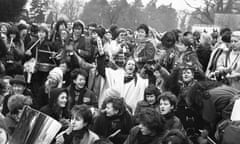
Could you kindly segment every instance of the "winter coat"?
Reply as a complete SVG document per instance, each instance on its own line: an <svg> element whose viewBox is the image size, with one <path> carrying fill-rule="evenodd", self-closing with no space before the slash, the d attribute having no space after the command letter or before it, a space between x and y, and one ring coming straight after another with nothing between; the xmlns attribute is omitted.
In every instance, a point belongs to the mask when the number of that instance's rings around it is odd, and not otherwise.
<svg viewBox="0 0 240 144"><path fill-rule="evenodd" d="M50 116L56 120L58 121L63 118L68 119L69 117L69 110L67 108L67 104L65 108L61 108L57 105L57 101L59 96L62 92L66 92L68 93L67 89L61 88L55 88L57 89L53 89L50 93L50 97L48 105L46 105L40 109L40 111Z"/></svg>
<svg viewBox="0 0 240 144"><path fill-rule="evenodd" d="M124 112L118 115L112 117L108 117L103 113L102 113L97 117L96 117L93 128L93 131L101 137L106 138L107 138L112 134L118 130L121 130L120 133L113 137L108 138L115 144L122 144L128 136L129 132L133 125L131 116L128 111L125 110Z"/></svg>
<svg viewBox="0 0 240 144"><path fill-rule="evenodd" d="M72 133L69 135L64 135L64 144L94 144L95 141L99 139L98 135L93 132L94 131L88 130L85 132L84 132L83 136L80 141L80 143L78 143L74 142L74 138L75 139Z"/></svg>
<svg viewBox="0 0 240 144"><path fill-rule="evenodd" d="M97 98L94 92L93 92L89 89L86 87L85 87L82 89L78 91L79 90L75 90L74 86L72 83L67 89L69 94L68 101L68 106L70 110L74 105L86 104L94 107L97 107ZM78 95L76 95L76 92L80 94Z"/></svg>
<svg viewBox="0 0 240 144"><path fill-rule="evenodd" d="M128 137L124 143L125 144L161 144L163 136L159 135L151 136L144 136L142 135L139 127L137 126L136 126L132 128Z"/></svg>

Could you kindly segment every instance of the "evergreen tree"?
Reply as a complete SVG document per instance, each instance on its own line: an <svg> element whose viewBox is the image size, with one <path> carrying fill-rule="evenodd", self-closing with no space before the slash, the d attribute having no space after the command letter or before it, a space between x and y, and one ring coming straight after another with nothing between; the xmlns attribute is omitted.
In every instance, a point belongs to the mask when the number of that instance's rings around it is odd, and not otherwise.
<svg viewBox="0 0 240 144"><path fill-rule="evenodd" d="M28 0L0 0L0 21L15 21L18 16L22 13L23 9L23 8L25 5L27 1Z"/></svg>
<svg viewBox="0 0 240 144"><path fill-rule="evenodd" d="M48 6L47 0L32 0L31 4L30 13L30 17L33 22L41 23L45 21L45 14L47 10L47 6Z"/></svg>

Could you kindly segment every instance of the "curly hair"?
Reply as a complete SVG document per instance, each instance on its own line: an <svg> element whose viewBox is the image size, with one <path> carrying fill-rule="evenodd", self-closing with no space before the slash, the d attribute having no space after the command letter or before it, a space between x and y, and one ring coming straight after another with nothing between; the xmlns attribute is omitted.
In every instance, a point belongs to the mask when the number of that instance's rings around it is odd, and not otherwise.
<svg viewBox="0 0 240 144"><path fill-rule="evenodd" d="M199 81L201 82L197 82L192 86L187 94L187 97L189 97L193 108L195 108L195 109L200 111L201 109L202 111L203 104L202 100L205 99L209 99L210 97L209 92L208 94L208 90L209 90L222 85L222 83L213 81Z"/></svg>
<svg viewBox="0 0 240 144"><path fill-rule="evenodd" d="M119 115L123 114L124 111L125 113L127 106L127 105L122 97L116 96L110 96L106 98L105 98L102 104L101 109L105 109L107 104L112 103L112 106L114 109L119 111Z"/></svg>
<svg viewBox="0 0 240 144"><path fill-rule="evenodd" d="M140 124L142 124L148 128L152 131L157 133L160 134L164 133L165 132L164 125L165 123L163 117L156 111L152 108L148 108L144 109L138 114L136 116L139 121Z"/></svg>

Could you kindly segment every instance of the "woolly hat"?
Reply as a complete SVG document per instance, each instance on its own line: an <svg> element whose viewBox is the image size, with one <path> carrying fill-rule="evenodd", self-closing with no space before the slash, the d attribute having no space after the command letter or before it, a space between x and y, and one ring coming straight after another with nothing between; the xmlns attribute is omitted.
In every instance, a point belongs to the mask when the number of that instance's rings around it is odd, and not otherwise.
<svg viewBox="0 0 240 144"><path fill-rule="evenodd" d="M15 114L19 113L18 112L18 110L22 109L25 105L31 105L32 103L32 99L29 97L24 96L24 95L17 94L15 95L10 96L10 97L7 104L8 108L10 113Z"/></svg>
<svg viewBox="0 0 240 144"><path fill-rule="evenodd" d="M62 68L56 67L50 71L48 77L48 78L52 78L56 80L58 83L58 87L62 87L61 86L63 79L63 71L60 69Z"/></svg>

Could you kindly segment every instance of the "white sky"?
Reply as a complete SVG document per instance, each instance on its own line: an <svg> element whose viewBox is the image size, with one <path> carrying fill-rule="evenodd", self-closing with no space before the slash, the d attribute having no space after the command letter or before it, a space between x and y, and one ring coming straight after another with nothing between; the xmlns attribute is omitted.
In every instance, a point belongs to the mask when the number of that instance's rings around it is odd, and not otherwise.
<svg viewBox="0 0 240 144"><path fill-rule="evenodd" d="M190 11L194 10L192 9L186 4L184 0L156 0L158 1L157 4L159 5L163 4L167 5L171 3L172 3L172 7L178 10L185 10L185 9ZM201 5L201 1L203 0L185 0L188 2L193 6L196 6L197 7ZM144 5L148 3L149 2L151 1L149 0L142 0L142 1ZM62 3L66 0L55 0L61 3ZM133 2L135 0L126 0L129 2ZM86 1L90 1L88 0L83 0ZM107 0L110 1L112 0Z"/></svg>

